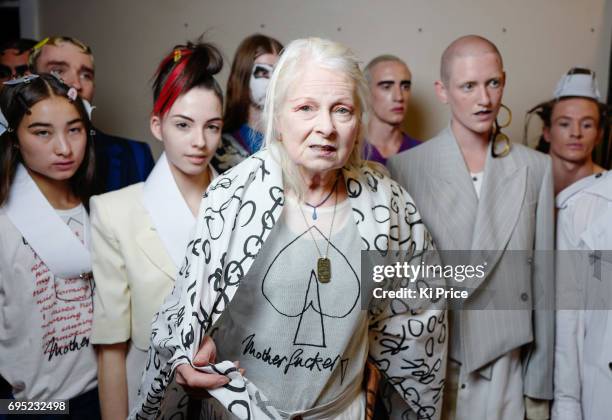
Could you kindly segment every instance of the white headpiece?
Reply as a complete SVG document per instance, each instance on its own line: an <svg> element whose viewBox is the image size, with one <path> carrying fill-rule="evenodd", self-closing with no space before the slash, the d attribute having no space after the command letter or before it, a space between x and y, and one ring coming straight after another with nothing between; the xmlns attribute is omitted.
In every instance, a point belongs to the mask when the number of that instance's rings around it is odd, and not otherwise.
<svg viewBox="0 0 612 420"><path fill-rule="evenodd" d="M554 99L557 99L565 97L581 97L590 98L600 102L600 95L595 74L594 72L588 69L576 68L572 68L559 81L553 95Z"/></svg>

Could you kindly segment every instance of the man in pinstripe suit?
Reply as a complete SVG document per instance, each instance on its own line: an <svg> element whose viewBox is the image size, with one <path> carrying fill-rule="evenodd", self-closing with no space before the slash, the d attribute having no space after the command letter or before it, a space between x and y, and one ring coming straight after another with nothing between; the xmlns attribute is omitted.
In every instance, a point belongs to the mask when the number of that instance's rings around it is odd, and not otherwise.
<svg viewBox="0 0 612 420"><path fill-rule="evenodd" d="M440 80L435 83L436 94L443 103L448 104L451 112L451 124L434 138L389 160L388 165L393 177L406 187L418 206L438 248L443 251L470 250L486 262L485 277L466 280L463 284L471 293L463 304L464 310L450 312L450 347L443 419L493 420L548 419L548 402L552 397L552 375L554 332L553 292L554 265L535 250L552 250L554 245L553 184L549 157L517 144L511 144L505 136L498 134L495 123L501 104L505 81L501 55L495 45L482 37L471 35L454 40L442 55Z"/></svg>

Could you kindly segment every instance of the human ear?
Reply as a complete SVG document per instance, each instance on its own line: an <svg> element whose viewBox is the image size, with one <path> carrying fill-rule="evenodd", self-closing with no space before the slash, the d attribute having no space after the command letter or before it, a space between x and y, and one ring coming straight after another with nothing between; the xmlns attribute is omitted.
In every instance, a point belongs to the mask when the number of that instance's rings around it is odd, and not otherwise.
<svg viewBox="0 0 612 420"><path fill-rule="evenodd" d="M161 117L157 115L152 115L150 118L150 128L151 132L156 139L160 141L163 141L161 130Z"/></svg>
<svg viewBox="0 0 612 420"><path fill-rule="evenodd" d="M434 84L436 95L441 102L447 105L448 101L448 100L446 88L444 84L441 80L437 80Z"/></svg>

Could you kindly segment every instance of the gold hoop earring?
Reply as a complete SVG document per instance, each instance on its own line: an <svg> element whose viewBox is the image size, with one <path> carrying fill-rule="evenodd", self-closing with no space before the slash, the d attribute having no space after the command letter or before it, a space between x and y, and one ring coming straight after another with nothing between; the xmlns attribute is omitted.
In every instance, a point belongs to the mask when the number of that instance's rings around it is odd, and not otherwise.
<svg viewBox="0 0 612 420"><path fill-rule="evenodd" d="M510 141L507 135L498 130L493 139L493 144L491 145L491 149L492 157L497 158L505 157L509 154L510 150ZM498 153L500 142L504 143L503 144L503 148Z"/></svg>
<svg viewBox="0 0 612 420"><path fill-rule="evenodd" d="M506 110L508 114L508 119L506 123L502 124L497 123L497 117L496 120L497 125L501 130L501 128L505 128L509 126L511 124L512 120L512 113L509 107L508 107L502 103L500 108L502 108Z"/></svg>

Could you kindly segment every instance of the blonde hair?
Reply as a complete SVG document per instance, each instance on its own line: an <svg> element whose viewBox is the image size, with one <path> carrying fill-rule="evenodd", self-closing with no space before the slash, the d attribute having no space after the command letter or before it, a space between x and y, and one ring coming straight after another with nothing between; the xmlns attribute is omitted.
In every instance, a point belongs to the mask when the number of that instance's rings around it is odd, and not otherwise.
<svg viewBox="0 0 612 420"><path fill-rule="evenodd" d="M76 38L65 36L51 36L34 46L28 60L29 67L34 73L38 73L37 64L38 59L40 56L45 45L59 46L64 43L68 43L73 45L78 48L81 52L90 56L93 64L94 60L91 48Z"/></svg>
<svg viewBox="0 0 612 420"><path fill-rule="evenodd" d="M295 164L291 161L284 147L280 144L276 130L277 114L281 110L289 89L298 78L307 64L315 64L323 68L340 72L347 76L354 84L357 107L356 112L359 125L356 142L344 168L351 170L357 170L362 164L362 151L367 125L369 110L369 90L358 63L358 59L351 50L339 43L319 38L307 38L292 41L283 51L271 77L262 116L263 121L265 144L280 161L283 172L285 185L295 192L299 197L303 197L304 189L303 182Z"/></svg>
<svg viewBox="0 0 612 420"><path fill-rule="evenodd" d="M363 71L365 79L369 84L371 81L371 71L377 64L391 62L398 63L406 67L410 71L409 67L403 60L398 57L394 55L388 54L383 54L385 55L380 55L372 59L366 66Z"/></svg>

